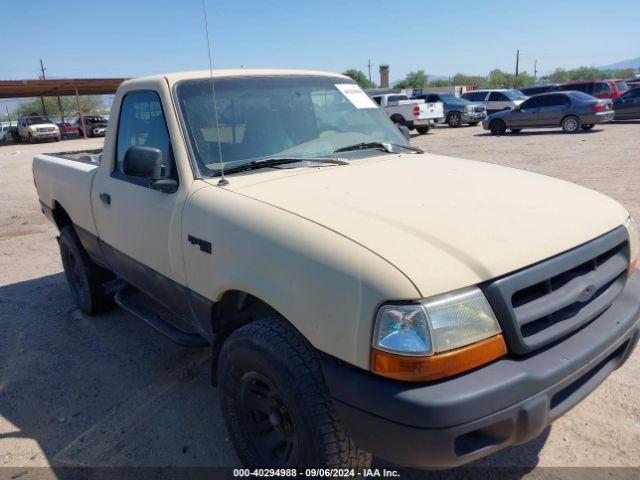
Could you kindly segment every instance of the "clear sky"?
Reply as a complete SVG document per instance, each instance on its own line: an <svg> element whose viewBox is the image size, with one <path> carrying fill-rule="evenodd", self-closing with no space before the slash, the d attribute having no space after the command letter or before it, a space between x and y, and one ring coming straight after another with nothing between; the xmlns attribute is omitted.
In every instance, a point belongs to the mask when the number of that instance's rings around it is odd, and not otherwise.
<svg viewBox="0 0 640 480"><path fill-rule="evenodd" d="M640 56L638 33L640 14L637 0L594 0L476 1L405 0L383 1L345 0L207 0L215 68L260 67L303 68L340 71L353 67L366 71L369 58L373 65L373 80L378 81L378 64L390 63L392 81L401 79L409 71L423 69L430 75L447 75L456 73L485 74L493 68L514 69L516 48L521 50L521 69L532 72L535 58L540 72L548 72L559 66L569 68L585 65L604 65ZM40 59L44 59L48 77L136 76L172 71L208 68L201 0L100 0L96 1L58 0L1 0L0 45L0 79L36 78Z"/></svg>

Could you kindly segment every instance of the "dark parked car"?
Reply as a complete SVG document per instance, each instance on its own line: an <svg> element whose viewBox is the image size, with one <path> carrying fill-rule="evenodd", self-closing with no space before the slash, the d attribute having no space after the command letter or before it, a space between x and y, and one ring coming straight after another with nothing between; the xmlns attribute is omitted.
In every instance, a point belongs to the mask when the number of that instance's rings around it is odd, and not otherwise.
<svg viewBox="0 0 640 480"><path fill-rule="evenodd" d="M618 97L629 88L624 80L595 80L591 81L578 81L565 83L555 87L550 91L579 91L598 98L605 99L614 99Z"/></svg>
<svg viewBox="0 0 640 480"><path fill-rule="evenodd" d="M556 92L539 94L530 98L514 109L493 114L483 121L483 128L495 135L504 134L508 128L514 133L518 133L524 128L536 128L561 127L565 133L575 133L581 130L589 130L596 124L610 121L614 119L613 102L608 99L598 99L584 93L575 91L569 92Z"/></svg>
<svg viewBox="0 0 640 480"><path fill-rule="evenodd" d="M616 119L640 119L640 87L636 87L626 92L613 101L613 107L615 111Z"/></svg>
<svg viewBox="0 0 640 480"><path fill-rule="evenodd" d="M544 85L533 85L523 88L518 89L526 96L531 96L539 94L548 92L559 85L555 84L546 84Z"/></svg>
<svg viewBox="0 0 640 480"><path fill-rule="evenodd" d="M107 124L107 119L101 116L97 115L91 115L87 116L84 116L84 120L87 132L86 133L88 137L105 136L106 132ZM82 123L80 118L77 118L74 123L75 126L77 126L80 135L83 135Z"/></svg>

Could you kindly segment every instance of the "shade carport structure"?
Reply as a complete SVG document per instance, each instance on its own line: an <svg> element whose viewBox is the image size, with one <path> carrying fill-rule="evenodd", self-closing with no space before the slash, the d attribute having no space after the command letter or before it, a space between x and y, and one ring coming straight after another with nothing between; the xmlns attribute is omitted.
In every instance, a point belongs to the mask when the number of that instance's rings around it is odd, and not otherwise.
<svg viewBox="0 0 640 480"><path fill-rule="evenodd" d="M114 94L119 85L127 78L69 78L65 79L10 80L0 80L0 99L7 98L57 97L62 121L64 123L64 114L60 100L60 96L75 96L82 127L83 135L87 139L84 117L79 99L80 95L95 95Z"/></svg>

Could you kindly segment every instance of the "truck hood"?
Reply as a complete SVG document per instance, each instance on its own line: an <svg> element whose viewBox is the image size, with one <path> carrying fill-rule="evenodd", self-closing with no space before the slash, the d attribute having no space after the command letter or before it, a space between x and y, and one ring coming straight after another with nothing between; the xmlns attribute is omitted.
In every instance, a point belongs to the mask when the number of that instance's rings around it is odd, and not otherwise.
<svg viewBox="0 0 640 480"><path fill-rule="evenodd" d="M422 298L479 283L535 263L582 244L621 225L629 215L620 204L597 192L557 179L502 166L429 154L407 154L357 161L347 166L327 166L311 170L305 168L273 171L264 175L261 170L230 178L231 184L226 188L308 219L353 240L393 264L413 282Z"/></svg>

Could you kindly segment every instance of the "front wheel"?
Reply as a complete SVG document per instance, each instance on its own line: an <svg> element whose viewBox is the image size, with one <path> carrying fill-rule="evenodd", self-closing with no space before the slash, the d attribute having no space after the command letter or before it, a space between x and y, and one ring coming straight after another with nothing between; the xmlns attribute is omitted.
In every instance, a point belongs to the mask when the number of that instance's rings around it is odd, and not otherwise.
<svg viewBox="0 0 640 480"><path fill-rule="evenodd" d="M416 128L417 132L421 135L427 134L429 132L430 128L429 126L422 126Z"/></svg>
<svg viewBox="0 0 640 480"><path fill-rule="evenodd" d="M460 113L456 112L451 112L448 117L447 124L452 128L458 128L461 124L461 117Z"/></svg>
<svg viewBox="0 0 640 480"><path fill-rule="evenodd" d="M581 128L581 124L579 118L574 116L569 116L562 120L562 128L565 133L577 133Z"/></svg>
<svg viewBox="0 0 640 480"><path fill-rule="evenodd" d="M225 342L220 353L218 372L222 408L227 427L239 458L245 467L288 468L318 467L323 468L369 468L372 460L371 454L357 447L338 418L321 369L319 354L300 333L280 317L272 316L248 324L235 331Z"/></svg>
<svg viewBox="0 0 640 480"><path fill-rule="evenodd" d="M494 119L496 120L492 120L489 126L492 135L504 135L507 129L506 125L504 121L500 119Z"/></svg>

